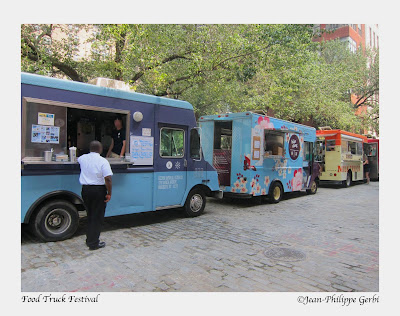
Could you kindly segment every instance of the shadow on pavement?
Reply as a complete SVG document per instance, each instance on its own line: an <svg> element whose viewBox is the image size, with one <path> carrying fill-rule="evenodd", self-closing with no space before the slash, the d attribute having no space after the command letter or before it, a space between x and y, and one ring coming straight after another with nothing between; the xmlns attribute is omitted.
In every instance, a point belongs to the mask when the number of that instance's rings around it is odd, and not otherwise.
<svg viewBox="0 0 400 316"><path fill-rule="evenodd" d="M111 231L126 228L145 226L151 224L161 223L186 217L181 209L177 208L178 209L172 209L141 213L108 217L104 218L104 223L102 227L102 232ZM21 244L38 243L42 243L30 230L28 225L22 223L21 228ZM80 218L78 228L73 237L86 235L86 225L87 221L85 217Z"/></svg>

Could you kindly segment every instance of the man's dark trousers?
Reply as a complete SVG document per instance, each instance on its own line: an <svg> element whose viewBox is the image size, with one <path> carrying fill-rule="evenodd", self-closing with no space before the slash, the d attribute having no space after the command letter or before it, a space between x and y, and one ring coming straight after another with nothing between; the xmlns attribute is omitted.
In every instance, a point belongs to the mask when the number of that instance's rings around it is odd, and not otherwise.
<svg viewBox="0 0 400 316"><path fill-rule="evenodd" d="M96 247L99 242L99 238L101 230L101 227L103 223L106 205L106 202L104 202L107 191L105 185L83 185L81 194L86 207L87 213L87 232L86 234L87 238L86 242L89 247Z"/></svg>

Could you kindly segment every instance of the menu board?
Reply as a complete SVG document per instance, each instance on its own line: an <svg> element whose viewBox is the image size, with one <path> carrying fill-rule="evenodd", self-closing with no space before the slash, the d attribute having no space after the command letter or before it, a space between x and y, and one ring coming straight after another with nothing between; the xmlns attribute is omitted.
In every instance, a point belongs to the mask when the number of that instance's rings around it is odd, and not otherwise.
<svg viewBox="0 0 400 316"><path fill-rule="evenodd" d="M130 136L130 148L131 160L134 164L139 165L153 165L154 137L138 136Z"/></svg>
<svg viewBox="0 0 400 316"><path fill-rule="evenodd" d="M253 136L253 155L252 159L255 160L260 160L260 155L261 147L260 149L261 144L261 140L260 136Z"/></svg>
<svg viewBox="0 0 400 316"><path fill-rule="evenodd" d="M34 143L44 143L59 144L60 128L56 126L33 125L32 125L31 142Z"/></svg>

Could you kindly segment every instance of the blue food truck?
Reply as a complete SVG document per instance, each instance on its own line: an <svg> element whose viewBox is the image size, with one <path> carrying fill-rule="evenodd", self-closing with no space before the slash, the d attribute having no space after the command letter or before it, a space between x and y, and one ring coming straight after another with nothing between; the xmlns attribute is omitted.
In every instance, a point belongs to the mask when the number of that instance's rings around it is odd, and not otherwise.
<svg viewBox="0 0 400 316"><path fill-rule="evenodd" d="M21 78L22 115L21 124L21 222L30 225L34 233L44 241L56 241L70 238L78 228L79 212L86 210L80 195L81 189L79 179L80 167L74 158L89 152L89 143L93 140L99 140L104 146L104 157L111 143L114 119L117 115L123 121L126 143L125 158L108 158L113 172L113 196L106 208L105 217L182 207L188 216L198 216L203 212L206 202L206 197L220 194L217 171L203 158L200 142L200 137L192 105L187 102L158 97L94 85L22 73Z"/></svg>
<svg viewBox="0 0 400 316"><path fill-rule="evenodd" d="M205 159L211 163L217 169L220 186L226 196L250 198L251 197L267 197L274 203L278 203L281 199L284 192L290 192L304 190L313 195L317 192L320 170L319 164L314 161L314 146L316 139L316 132L315 128L270 117L254 112L243 112L204 116L200 117L199 122L201 130L202 147Z"/></svg>

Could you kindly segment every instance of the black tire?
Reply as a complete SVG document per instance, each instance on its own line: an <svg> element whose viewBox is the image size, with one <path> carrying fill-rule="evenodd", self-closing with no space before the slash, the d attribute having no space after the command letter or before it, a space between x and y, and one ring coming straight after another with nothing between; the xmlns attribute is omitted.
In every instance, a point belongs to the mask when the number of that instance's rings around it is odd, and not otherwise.
<svg viewBox="0 0 400 316"><path fill-rule="evenodd" d="M30 221L30 226L32 231L37 237L43 241L58 241L70 238L77 230L79 221L79 215L77 210L74 205L67 201L63 200L55 200L47 202L41 206L39 210L36 214Z"/></svg>
<svg viewBox="0 0 400 316"><path fill-rule="evenodd" d="M269 198L270 202L275 203L279 203L283 196L283 189L282 185L278 182L273 182L270 187L269 192Z"/></svg>
<svg viewBox="0 0 400 316"><path fill-rule="evenodd" d="M312 194L310 195L316 194L318 188L318 184L316 180L314 179L312 183L311 184L310 189L306 189L307 194Z"/></svg>
<svg viewBox="0 0 400 316"><path fill-rule="evenodd" d="M204 211L206 203L206 197L204 191L198 188L194 188L196 189L191 190L188 195L183 209L184 209L185 214L189 217L195 217L201 215Z"/></svg>
<svg viewBox="0 0 400 316"><path fill-rule="evenodd" d="M350 172L348 172L346 178L346 180L342 181L342 186L345 188L349 187L350 185L351 187L352 181L352 176Z"/></svg>

